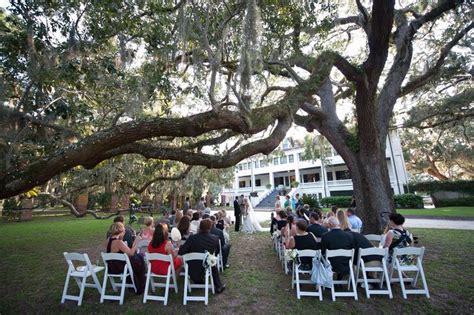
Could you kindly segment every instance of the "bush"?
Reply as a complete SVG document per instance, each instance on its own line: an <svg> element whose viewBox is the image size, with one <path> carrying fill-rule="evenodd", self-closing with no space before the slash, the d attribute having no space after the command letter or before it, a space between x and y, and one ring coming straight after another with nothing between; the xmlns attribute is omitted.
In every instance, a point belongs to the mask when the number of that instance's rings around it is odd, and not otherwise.
<svg viewBox="0 0 474 315"><path fill-rule="evenodd" d="M441 207L460 206L474 206L474 197L467 197L463 198L450 199L438 200L434 200L436 208L437 207Z"/></svg>
<svg viewBox="0 0 474 315"><path fill-rule="evenodd" d="M456 181L427 181L423 182L413 183L409 185L411 191L417 191L429 193L431 194L438 191L452 191L465 192L469 193L474 194L474 180L458 180Z"/></svg>
<svg viewBox="0 0 474 315"><path fill-rule="evenodd" d="M303 204L307 204L309 205L311 209L320 208L319 203L315 195L313 195L303 194L302 198Z"/></svg>
<svg viewBox="0 0 474 315"><path fill-rule="evenodd" d="M409 193L405 194L403 194L395 195L394 198L396 208L423 208L423 199L421 196Z"/></svg>
<svg viewBox="0 0 474 315"><path fill-rule="evenodd" d="M329 197L321 198L320 202L323 207L329 207L333 206L344 207L350 207L351 202L352 198L351 196L337 196L333 197Z"/></svg>

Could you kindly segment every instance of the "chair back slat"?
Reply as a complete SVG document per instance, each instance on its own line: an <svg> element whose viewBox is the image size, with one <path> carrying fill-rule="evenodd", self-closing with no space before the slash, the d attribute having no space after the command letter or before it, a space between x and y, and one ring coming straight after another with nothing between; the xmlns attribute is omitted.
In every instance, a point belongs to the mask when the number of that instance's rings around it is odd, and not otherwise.
<svg viewBox="0 0 474 315"><path fill-rule="evenodd" d="M353 254L354 250L352 249L338 249L336 250L327 250L326 253L327 258L334 257L353 257Z"/></svg>

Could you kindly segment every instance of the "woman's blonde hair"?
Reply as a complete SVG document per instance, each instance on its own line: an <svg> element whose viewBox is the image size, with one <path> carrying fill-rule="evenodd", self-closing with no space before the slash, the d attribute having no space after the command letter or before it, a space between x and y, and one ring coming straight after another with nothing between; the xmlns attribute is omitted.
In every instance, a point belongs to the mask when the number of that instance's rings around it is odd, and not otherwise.
<svg viewBox="0 0 474 315"><path fill-rule="evenodd" d="M148 227L152 226L154 221L153 218L154 217L148 217L144 219L144 225Z"/></svg>
<svg viewBox="0 0 474 315"><path fill-rule="evenodd" d="M342 230L351 229L351 225L348 219L347 215L344 210L340 209L339 208L336 215L338 220L340 224L340 227Z"/></svg>
<svg viewBox="0 0 474 315"><path fill-rule="evenodd" d="M112 235L115 236L120 234L125 231L125 228L123 223L121 222L115 222L117 223L113 223L110 230Z"/></svg>

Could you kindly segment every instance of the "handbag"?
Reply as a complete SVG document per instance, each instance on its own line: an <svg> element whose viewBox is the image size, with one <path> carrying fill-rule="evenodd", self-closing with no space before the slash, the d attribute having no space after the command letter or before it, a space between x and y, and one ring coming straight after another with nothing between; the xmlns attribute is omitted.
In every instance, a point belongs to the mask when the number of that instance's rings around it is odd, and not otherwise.
<svg viewBox="0 0 474 315"><path fill-rule="evenodd" d="M332 267L329 261L324 258L319 250L316 255L313 259L313 264L311 272L311 281L315 283L320 286L330 288L333 286L333 274Z"/></svg>

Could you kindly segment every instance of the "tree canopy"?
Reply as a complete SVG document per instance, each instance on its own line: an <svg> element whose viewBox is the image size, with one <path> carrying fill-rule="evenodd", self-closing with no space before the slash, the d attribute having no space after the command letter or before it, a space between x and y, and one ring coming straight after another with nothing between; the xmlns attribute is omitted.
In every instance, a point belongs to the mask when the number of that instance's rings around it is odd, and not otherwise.
<svg viewBox="0 0 474 315"><path fill-rule="evenodd" d="M319 132L330 142L347 163L352 175L357 203L371 211L393 211L392 196L383 151L397 101L437 82L471 69L446 67L446 61L456 59L460 65L468 63L454 47L466 39L473 26L471 4L462 0L418 1L357 1L346 3L313 0L301 1L250 0L234 1L154 1L132 0L127 2L87 1L14 1L0 16L1 98L1 132L0 197L9 197L26 191L78 166L91 170L102 161L123 155L136 154L148 159L168 160L211 168L226 168L249 156L259 153L268 154L278 146L293 123ZM345 120L337 110L345 106L355 119ZM371 191L372 197L363 193L369 185L379 187ZM381 220L377 218L368 225L377 226ZM368 170L364 165L379 165Z"/></svg>

